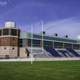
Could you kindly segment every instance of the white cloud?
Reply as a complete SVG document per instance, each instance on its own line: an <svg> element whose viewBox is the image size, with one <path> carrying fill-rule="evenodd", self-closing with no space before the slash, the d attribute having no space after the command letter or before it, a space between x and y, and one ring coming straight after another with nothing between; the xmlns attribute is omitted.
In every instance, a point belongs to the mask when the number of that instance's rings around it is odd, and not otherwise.
<svg viewBox="0 0 80 80"><path fill-rule="evenodd" d="M69 18L61 20L55 21L51 21L43 25L44 27L44 31L48 32L46 33L49 34L54 35L52 34L57 33L62 36L63 36L67 34L68 35L72 38L77 38L78 35L80 35L80 19L76 17L71 17L73 18ZM37 33L41 31L41 23L38 24L37 22L36 25L34 27L34 32L38 32Z"/></svg>
<svg viewBox="0 0 80 80"><path fill-rule="evenodd" d="M77 22L77 17L72 17L74 18L70 18L57 21L48 22L48 23L44 25L44 30L46 30L46 32L52 34L57 33L63 36L67 34L71 36L70 37L74 38L78 37L76 36L80 34L80 21L78 20Z"/></svg>
<svg viewBox="0 0 80 80"><path fill-rule="evenodd" d="M3 6L7 5L8 2L6 1L0 1L0 6Z"/></svg>
<svg viewBox="0 0 80 80"><path fill-rule="evenodd" d="M78 39L80 40L80 35L78 35L77 38Z"/></svg>
<svg viewBox="0 0 80 80"><path fill-rule="evenodd" d="M44 29L44 32L45 30L47 34L54 35L54 33L58 33L60 37L61 36L62 37L67 34L67 36L68 34L70 38L77 38L78 35L80 35L80 19L76 17L71 17L73 18L69 18L61 20L55 21L51 21L46 23L42 23L45 25L43 25ZM33 23L33 29L34 33L39 33L43 30L42 29L41 25L42 27L41 22L35 22L37 23ZM25 31L27 28L27 31L31 31L31 25L25 25Z"/></svg>

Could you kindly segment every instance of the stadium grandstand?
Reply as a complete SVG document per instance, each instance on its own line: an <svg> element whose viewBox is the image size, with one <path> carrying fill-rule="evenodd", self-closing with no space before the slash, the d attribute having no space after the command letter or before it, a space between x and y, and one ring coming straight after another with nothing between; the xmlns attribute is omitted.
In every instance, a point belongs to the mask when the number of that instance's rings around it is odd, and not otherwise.
<svg viewBox="0 0 80 80"><path fill-rule="evenodd" d="M20 29L16 28L16 26L15 22L6 22L5 25L5 27L1 28L0 31L0 56L1 60L3 58L29 58L31 54L34 58L67 58L71 57L69 58L78 57L79 59L80 55L80 41L75 39L74 41L74 39L70 39L67 35L64 37L59 37L58 34L56 34L53 36L51 36L47 35L45 31L42 31L42 34L34 34L30 32L22 32Z"/></svg>

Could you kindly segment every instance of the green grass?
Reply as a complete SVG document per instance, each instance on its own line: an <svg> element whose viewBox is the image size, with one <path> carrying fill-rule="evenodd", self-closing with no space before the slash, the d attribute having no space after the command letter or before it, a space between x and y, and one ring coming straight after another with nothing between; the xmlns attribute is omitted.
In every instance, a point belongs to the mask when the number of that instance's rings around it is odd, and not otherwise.
<svg viewBox="0 0 80 80"><path fill-rule="evenodd" d="M80 61L53 61L51 62L35 62L32 64L29 63L31 62L0 62L0 80L80 80Z"/></svg>

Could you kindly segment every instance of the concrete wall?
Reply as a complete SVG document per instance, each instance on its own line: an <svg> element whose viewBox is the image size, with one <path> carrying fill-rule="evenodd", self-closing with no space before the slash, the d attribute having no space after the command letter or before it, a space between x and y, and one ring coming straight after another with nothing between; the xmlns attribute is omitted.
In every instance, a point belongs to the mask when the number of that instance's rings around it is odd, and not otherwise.
<svg viewBox="0 0 80 80"><path fill-rule="evenodd" d="M19 57L22 58L27 58L27 55L26 48L22 47L24 48L19 48L20 52L19 50Z"/></svg>
<svg viewBox="0 0 80 80"><path fill-rule="evenodd" d="M9 58L17 58L18 54L18 47L8 46L0 46L0 58L3 57L1 58L6 58L6 54L7 56L8 54Z"/></svg>

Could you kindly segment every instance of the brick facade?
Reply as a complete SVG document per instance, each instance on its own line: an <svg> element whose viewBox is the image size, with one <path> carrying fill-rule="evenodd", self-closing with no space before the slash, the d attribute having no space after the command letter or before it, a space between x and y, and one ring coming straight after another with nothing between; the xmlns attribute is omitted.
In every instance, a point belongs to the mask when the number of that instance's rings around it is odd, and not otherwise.
<svg viewBox="0 0 80 80"><path fill-rule="evenodd" d="M14 46L18 47L18 40L19 42L18 37L0 37L0 46Z"/></svg>

